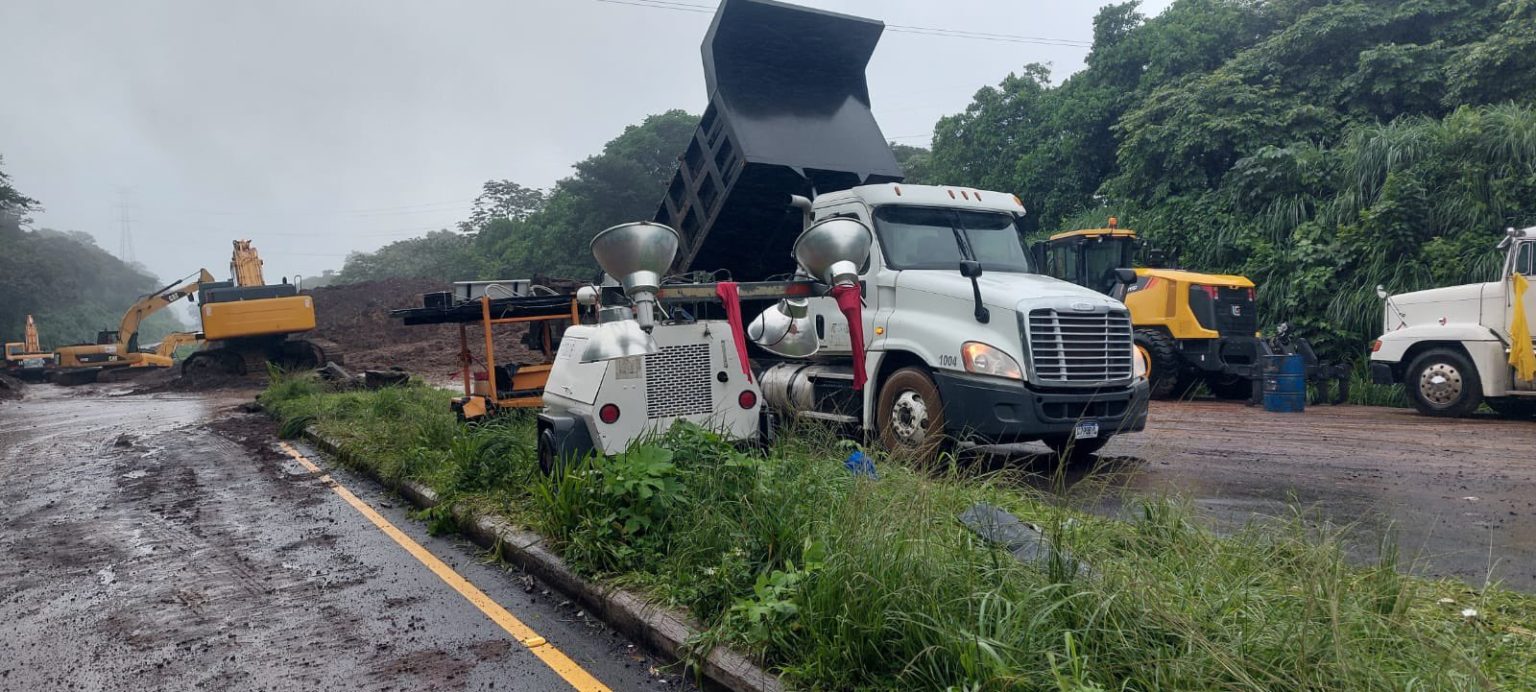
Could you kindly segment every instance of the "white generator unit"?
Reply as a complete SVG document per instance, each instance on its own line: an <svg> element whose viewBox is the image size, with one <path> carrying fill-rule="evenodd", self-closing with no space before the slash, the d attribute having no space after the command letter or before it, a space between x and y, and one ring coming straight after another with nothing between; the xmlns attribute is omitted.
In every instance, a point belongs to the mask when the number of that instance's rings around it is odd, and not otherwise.
<svg viewBox="0 0 1536 692"><path fill-rule="evenodd" d="M544 409L538 421L538 459L547 474L564 462L591 454L612 455L649 436L663 433L678 421L686 421L717 432L734 441L760 441L766 436L766 421L757 384L749 380L735 344L734 332L727 320L706 320L679 324L657 323L649 334L654 340L655 352L584 362L584 356L636 323L632 320L569 327L564 333L543 394Z"/></svg>

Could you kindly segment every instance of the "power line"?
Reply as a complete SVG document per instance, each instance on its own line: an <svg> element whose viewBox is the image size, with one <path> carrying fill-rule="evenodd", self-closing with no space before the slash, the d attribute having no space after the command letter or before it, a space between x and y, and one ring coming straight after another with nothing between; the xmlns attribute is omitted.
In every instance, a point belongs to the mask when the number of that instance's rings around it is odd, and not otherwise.
<svg viewBox="0 0 1536 692"><path fill-rule="evenodd" d="M1092 42L1074 39L995 33L943 28L893 24L885 24L886 29L894 33L906 33L916 35L997 42L1078 48L1092 48ZM714 13L716 8L709 5L671 0L596 0L597 2L646 8L701 13Z"/></svg>

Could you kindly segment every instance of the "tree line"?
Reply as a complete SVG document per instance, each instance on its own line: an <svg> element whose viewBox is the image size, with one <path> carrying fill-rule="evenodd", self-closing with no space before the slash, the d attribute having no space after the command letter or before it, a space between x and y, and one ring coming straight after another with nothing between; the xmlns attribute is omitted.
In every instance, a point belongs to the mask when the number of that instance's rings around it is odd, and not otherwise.
<svg viewBox="0 0 1536 692"><path fill-rule="evenodd" d="M1378 283L1394 292L1491 279L1497 263L1495 245L1504 228L1536 222L1536 0L1178 0L1156 17L1144 16L1136 1L1107 5L1096 15L1086 68L1056 84L1047 65L1032 64L977 92L965 110L937 122L931 150L892 144L911 182L946 183L1014 192L1025 201L1032 240L1054 231L1102 225L1111 214L1190 270L1246 274L1260 284L1260 305L1267 324L1287 321L1336 357L1352 357L1379 331ZM350 257L339 279L353 281L404 273L448 279L545 274L588 276L593 269L584 245L594 232L614 223L651 217L697 119L690 114L671 110L629 128L546 193L506 181L488 182L470 219L449 229Z"/></svg>
<svg viewBox="0 0 1536 692"><path fill-rule="evenodd" d="M90 235L79 231L29 230L30 214L40 209L39 202L21 193L4 171L0 169L0 337L5 341L22 341L27 314L34 315L44 349L77 343L95 343L97 331L117 329L124 312L137 297L160 289L158 280L136 265L128 265L97 246ZM179 327L169 314L158 314L146 321L140 331L140 344L152 343Z"/></svg>

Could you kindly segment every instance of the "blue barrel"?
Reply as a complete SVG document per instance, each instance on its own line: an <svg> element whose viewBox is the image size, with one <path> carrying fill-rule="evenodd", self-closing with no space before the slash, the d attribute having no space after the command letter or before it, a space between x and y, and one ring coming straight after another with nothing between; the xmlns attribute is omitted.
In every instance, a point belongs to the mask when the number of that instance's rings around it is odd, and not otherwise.
<svg viewBox="0 0 1536 692"><path fill-rule="evenodd" d="M1263 401L1266 411L1285 413L1299 413L1304 411L1306 399L1306 368L1304 358L1298 354L1266 356L1263 365Z"/></svg>

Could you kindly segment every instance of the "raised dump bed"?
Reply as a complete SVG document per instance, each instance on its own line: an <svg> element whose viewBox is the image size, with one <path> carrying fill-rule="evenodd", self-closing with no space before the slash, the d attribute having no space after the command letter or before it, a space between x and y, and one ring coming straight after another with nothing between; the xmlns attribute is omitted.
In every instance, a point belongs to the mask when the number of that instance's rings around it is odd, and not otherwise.
<svg viewBox="0 0 1536 692"><path fill-rule="evenodd" d="M789 253L801 227L800 213L789 205L790 195L812 196L868 183L899 182L904 175L871 112L865 69L883 31L883 22L764 0L724 0L701 47L710 102L654 219L678 230L683 239L674 271L728 269L736 280L763 280L792 266Z"/></svg>

